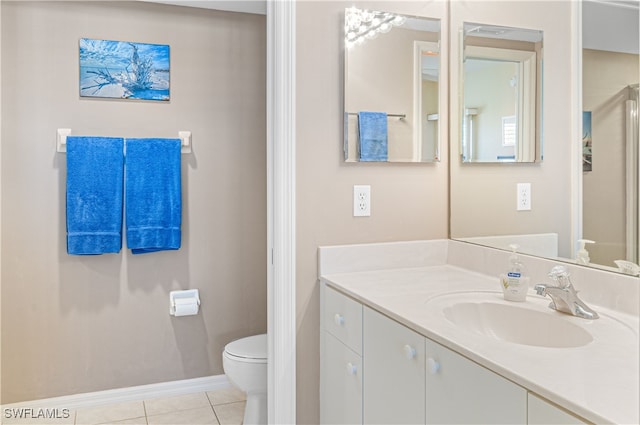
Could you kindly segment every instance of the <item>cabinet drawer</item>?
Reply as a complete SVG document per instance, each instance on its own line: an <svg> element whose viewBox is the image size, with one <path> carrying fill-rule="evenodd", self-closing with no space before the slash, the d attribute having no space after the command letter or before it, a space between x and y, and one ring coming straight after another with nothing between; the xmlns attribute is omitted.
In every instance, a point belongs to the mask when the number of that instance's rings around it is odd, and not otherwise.
<svg viewBox="0 0 640 425"><path fill-rule="evenodd" d="M362 305L348 297L324 285L324 304L322 314L322 321L324 329L358 354L362 355Z"/></svg>

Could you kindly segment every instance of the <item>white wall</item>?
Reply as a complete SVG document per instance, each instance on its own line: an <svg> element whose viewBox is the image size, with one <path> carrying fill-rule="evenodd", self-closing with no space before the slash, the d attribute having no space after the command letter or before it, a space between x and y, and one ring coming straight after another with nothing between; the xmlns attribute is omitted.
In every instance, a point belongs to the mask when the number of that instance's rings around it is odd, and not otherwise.
<svg viewBox="0 0 640 425"><path fill-rule="evenodd" d="M221 354L229 340L266 331L266 32L264 16L177 7L139 2L42 2L2 1L2 234L2 403L21 401L151 383L223 374ZM72 128L74 134L134 137L175 137L180 129L193 131L193 154L183 156L183 233L181 250L133 256L125 249L120 254L82 257L66 255L65 214L66 155L55 153L55 134L58 127ZM78 40L82 37L167 44L171 47L171 99L170 103L79 98L78 90ZM202 304L199 316L175 318L168 315L168 291L199 287Z"/></svg>

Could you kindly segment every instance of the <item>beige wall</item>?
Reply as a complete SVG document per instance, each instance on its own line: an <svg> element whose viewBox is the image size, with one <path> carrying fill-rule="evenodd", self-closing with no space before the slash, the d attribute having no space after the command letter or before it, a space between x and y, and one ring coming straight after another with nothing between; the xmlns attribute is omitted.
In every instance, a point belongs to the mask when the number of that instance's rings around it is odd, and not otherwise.
<svg viewBox="0 0 640 425"><path fill-rule="evenodd" d="M222 374L221 351L231 339L266 331L266 202L265 17L133 2L1 2L2 15L2 354L2 403L212 375ZM178 251L132 256L126 249L117 255L79 257L66 255L65 226L65 155L55 153L55 134L58 127L70 127L74 134L138 137L175 137L180 129L193 131L193 154L183 156L183 247ZM171 99L170 103L88 99L78 97L78 39L82 37L167 44L171 46ZM175 318L168 315L168 291L199 287L202 304L199 316Z"/></svg>
<svg viewBox="0 0 640 425"><path fill-rule="evenodd" d="M442 162L430 164L402 164L344 163L342 159L342 63L343 12L354 2L305 1L297 3L296 34L297 52L296 120L297 226L297 387L297 418L299 424L313 424L319 422L319 294L317 276L317 247L323 245L442 238L447 238L447 155L443 155ZM442 18L446 7L445 2L372 2L355 2L359 7L431 17ZM354 184L371 184L372 217L352 218L352 193ZM442 75L447 75L447 57L444 51ZM446 139L448 130L444 127L442 136ZM446 110L442 122L447 122ZM443 46L448 43L445 35Z"/></svg>
<svg viewBox="0 0 640 425"><path fill-rule="evenodd" d="M459 44L457 38L451 41L451 159L451 237L457 237L554 232L559 234L559 255L565 257L571 256L571 179L572 103L571 47L573 30L571 23L571 1L546 1L543 7L536 1L491 2L485 1L453 1L451 5L451 30L457 32L465 21L544 30L544 126L543 130L544 146L544 162L536 164L461 164L459 157L459 110L457 90L459 78L458 72ZM532 197L532 211L516 212L516 183L531 183Z"/></svg>
<svg viewBox="0 0 640 425"><path fill-rule="evenodd" d="M627 85L639 83L639 55L583 49L583 110L592 112L592 129L593 171L583 173L583 216L584 238L593 240L597 243L587 246L592 262L615 267L613 260L626 259L626 232L625 199L626 183L625 165L626 159L625 122L625 102L628 98L626 89Z"/></svg>

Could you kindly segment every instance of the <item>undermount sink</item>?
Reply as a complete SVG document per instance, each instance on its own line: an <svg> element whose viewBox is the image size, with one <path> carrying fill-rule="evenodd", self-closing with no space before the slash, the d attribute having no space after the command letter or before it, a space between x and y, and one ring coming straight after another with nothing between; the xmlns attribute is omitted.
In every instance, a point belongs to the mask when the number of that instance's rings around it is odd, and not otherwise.
<svg viewBox="0 0 640 425"><path fill-rule="evenodd" d="M507 342L524 345L551 348L572 348L584 346L593 341L592 335L586 330L571 321L572 317L566 316L546 308L546 301L542 310L534 308L528 303L510 303L499 300L492 296L487 299L486 295L479 300L465 296L445 297L449 300L440 299L444 317L450 322L466 330Z"/></svg>

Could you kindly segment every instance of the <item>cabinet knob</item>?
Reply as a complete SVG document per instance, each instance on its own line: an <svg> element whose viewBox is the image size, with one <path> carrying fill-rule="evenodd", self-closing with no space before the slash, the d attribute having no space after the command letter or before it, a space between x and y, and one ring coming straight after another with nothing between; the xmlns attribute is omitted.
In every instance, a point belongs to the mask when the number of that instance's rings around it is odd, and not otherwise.
<svg viewBox="0 0 640 425"><path fill-rule="evenodd" d="M434 374L438 373L440 370L440 363L434 359L430 357L427 360L427 365L429 373L433 375Z"/></svg>
<svg viewBox="0 0 640 425"><path fill-rule="evenodd" d="M356 375L357 373L357 366L353 364L350 362L348 362L347 365L347 373L350 375Z"/></svg>
<svg viewBox="0 0 640 425"><path fill-rule="evenodd" d="M343 326L345 322L345 320L343 316L338 313L336 313L334 317L334 322L339 326Z"/></svg>
<svg viewBox="0 0 640 425"><path fill-rule="evenodd" d="M411 346L407 344L403 348L405 355L408 360L411 360L415 358L417 353L416 354L416 349Z"/></svg>

